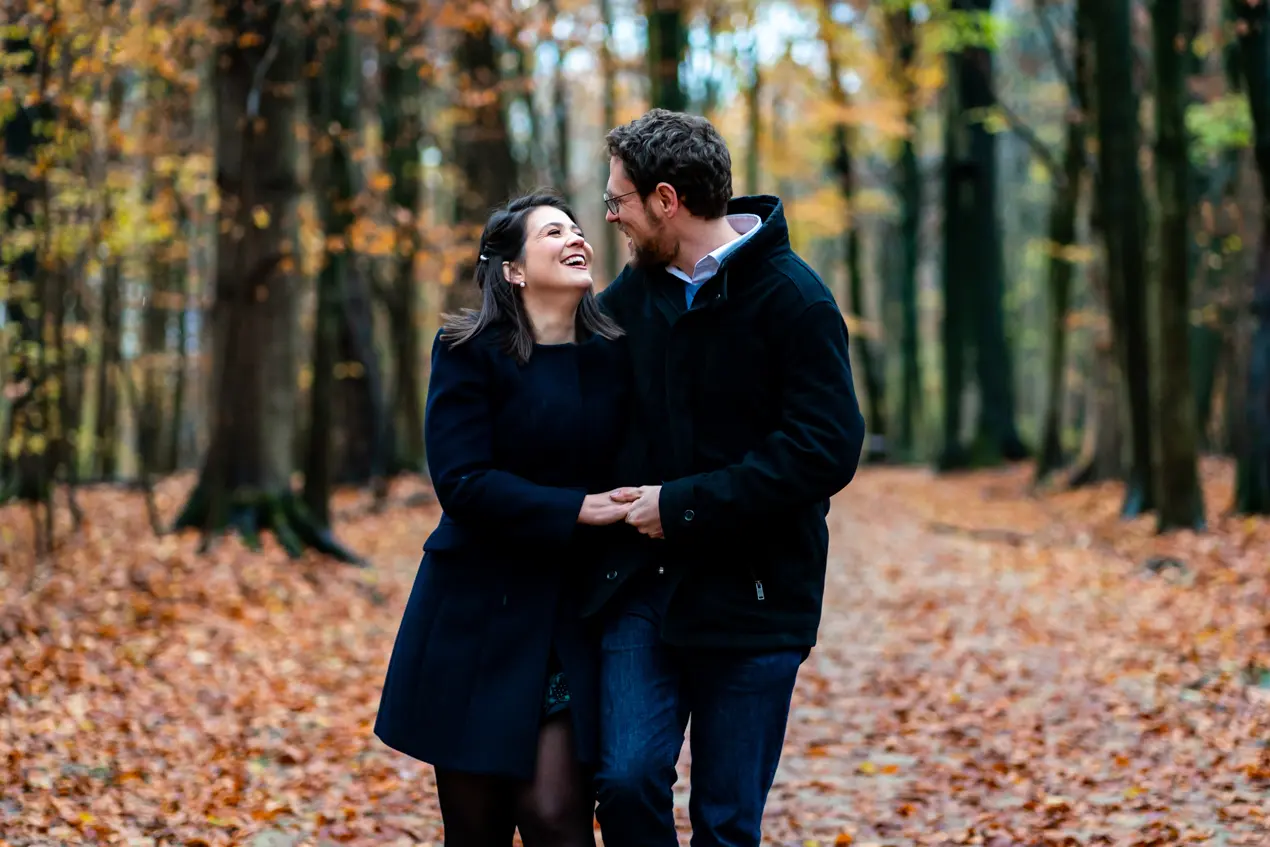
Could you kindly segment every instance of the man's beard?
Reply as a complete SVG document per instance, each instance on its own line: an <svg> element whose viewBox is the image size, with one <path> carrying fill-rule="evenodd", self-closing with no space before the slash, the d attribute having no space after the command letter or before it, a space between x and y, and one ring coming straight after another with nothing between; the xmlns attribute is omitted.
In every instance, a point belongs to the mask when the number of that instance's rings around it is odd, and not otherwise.
<svg viewBox="0 0 1270 847"><path fill-rule="evenodd" d="M667 265L678 256L680 244L670 238L664 225L652 227L652 232L642 244L633 237L629 236L632 247L630 264L634 267L648 269ZM649 224L653 225L650 217Z"/></svg>

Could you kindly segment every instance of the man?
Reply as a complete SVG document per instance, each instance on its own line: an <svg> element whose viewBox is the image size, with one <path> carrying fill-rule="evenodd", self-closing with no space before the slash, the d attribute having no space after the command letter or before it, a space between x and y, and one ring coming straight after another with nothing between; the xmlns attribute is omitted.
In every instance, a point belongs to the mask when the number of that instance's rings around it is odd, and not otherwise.
<svg viewBox="0 0 1270 847"><path fill-rule="evenodd" d="M671 812L675 765L691 715L692 785L689 803L694 845L759 845L761 815L778 765L796 673L817 639L826 570L828 499L851 481L858 464L865 428L853 388L844 320L825 284L792 250L779 199L768 196L731 198L731 160L724 140L704 118L656 109L608 134L610 174L606 188L607 219L628 237L632 261L599 299L627 333L634 367L635 405L620 464L621 479L645 485L622 496L636 498L626 520L634 529L599 571L588 609L604 612L601 681L601 762L597 776L598 816L606 847L671 847L678 844Z"/></svg>

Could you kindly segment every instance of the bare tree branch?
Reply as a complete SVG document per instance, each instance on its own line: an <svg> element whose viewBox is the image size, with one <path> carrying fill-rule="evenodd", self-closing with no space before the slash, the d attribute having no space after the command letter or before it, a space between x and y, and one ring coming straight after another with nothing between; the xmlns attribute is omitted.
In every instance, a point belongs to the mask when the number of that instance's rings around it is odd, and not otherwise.
<svg viewBox="0 0 1270 847"><path fill-rule="evenodd" d="M993 89L993 98L1014 134L1024 141L1032 151L1035 156L1046 168L1050 173L1052 178L1061 185L1065 178L1061 163L1050 149L1022 119L1019 115L997 96Z"/></svg>
<svg viewBox="0 0 1270 847"><path fill-rule="evenodd" d="M1074 72L1065 55L1048 15L1049 5L1048 0L1037 0L1034 6L1036 17L1044 35L1054 65L1056 70L1067 86L1072 105L1076 108L1082 108L1079 85Z"/></svg>

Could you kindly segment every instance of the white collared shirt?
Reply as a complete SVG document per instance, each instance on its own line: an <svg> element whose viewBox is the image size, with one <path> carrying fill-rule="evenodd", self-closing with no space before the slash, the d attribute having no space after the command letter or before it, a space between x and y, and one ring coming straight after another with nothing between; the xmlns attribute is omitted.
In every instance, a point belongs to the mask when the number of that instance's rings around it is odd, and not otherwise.
<svg viewBox="0 0 1270 847"><path fill-rule="evenodd" d="M758 231L762 222L758 215L750 214L727 215L727 220L738 236L708 254L697 262L691 277L679 268L669 264L666 269L669 273L684 281L687 307L691 308L694 297L702 285L716 274L724 259Z"/></svg>

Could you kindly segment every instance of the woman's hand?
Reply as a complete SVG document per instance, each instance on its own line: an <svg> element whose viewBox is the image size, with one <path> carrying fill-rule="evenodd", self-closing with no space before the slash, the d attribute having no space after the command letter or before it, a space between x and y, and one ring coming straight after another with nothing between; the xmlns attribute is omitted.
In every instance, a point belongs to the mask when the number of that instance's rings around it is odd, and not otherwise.
<svg viewBox="0 0 1270 847"><path fill-rule="evenodd" d="M638 489L615 489L608 492L585 495L578 519L579 524L598 526L612 524L625 520L633 502L639 498Z"/></svg>

